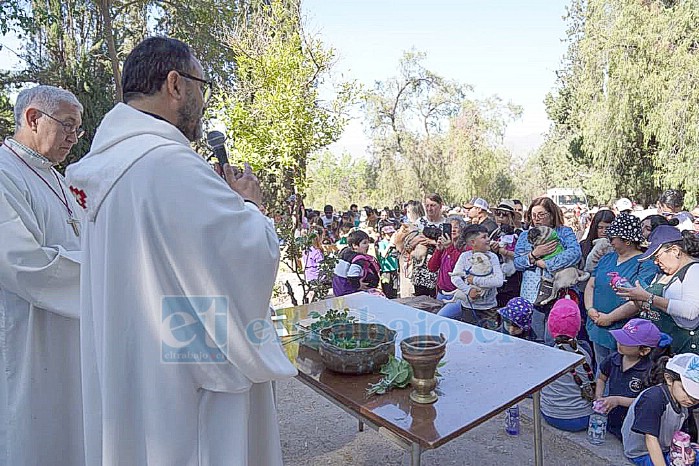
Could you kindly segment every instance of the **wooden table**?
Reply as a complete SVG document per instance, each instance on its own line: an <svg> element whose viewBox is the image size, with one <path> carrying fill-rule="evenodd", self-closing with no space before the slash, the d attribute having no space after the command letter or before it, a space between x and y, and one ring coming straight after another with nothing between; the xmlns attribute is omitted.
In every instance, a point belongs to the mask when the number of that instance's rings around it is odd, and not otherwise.
<svg viewBox="0 0 699 466"><path fill-rule="evenodd" d="M414 309L383 298L360 293L277 311L277 315L287 315L284 324L292 336L281 338L287 352L299 371L299 380L358 419L361 431L364 423L384 434L410 452L412 466L419 466L422 451L439 447L500 413L532 393L534 404L534 421L535 465L543 466L543 455L539 390L583 361L581 356L512 337ZM293 339L293 335L299 333L294 324L313 311L323 313L328 309L342 309L346 307L359 311L362 320L381 323L398 332L396 348L400 357L399 342L407 336L443 333L448 339L445 364L440 370L442 377L437 388L439 399L431 405L420 405L409 400L410 389L392 390L387 394L366 398L366 388L380 379L380 375L344 375L325 369L317 352Z"/></svg>

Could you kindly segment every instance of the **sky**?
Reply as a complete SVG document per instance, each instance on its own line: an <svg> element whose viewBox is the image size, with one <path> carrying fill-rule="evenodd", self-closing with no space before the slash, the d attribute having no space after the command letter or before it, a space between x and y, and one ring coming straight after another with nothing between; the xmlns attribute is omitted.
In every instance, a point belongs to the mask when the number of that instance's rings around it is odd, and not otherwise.
<svg viewBox="0 0 699 466"><path fill-rule="evenodd" d="M474 86L475 97L485 97L495 94L524 108L522 118L508 127L505 142L515 155L524 156L541 143L550 123L547 117L543 100L555 85L555 71L559 68L567 46L564 41L566 26L563 18L568 0L303 0L307 33L319 34L325 45L336 49L338 60L332 74L359 81L370 87L377 81L396 76L399 59L405 51L414 48L427 54L425 65L428 69L445 77ZM356 116L347 127L341 139L330 148L335 152L348 151L356 156L364 156L369 141L364 132L360 113L355 111Z"/></svg>

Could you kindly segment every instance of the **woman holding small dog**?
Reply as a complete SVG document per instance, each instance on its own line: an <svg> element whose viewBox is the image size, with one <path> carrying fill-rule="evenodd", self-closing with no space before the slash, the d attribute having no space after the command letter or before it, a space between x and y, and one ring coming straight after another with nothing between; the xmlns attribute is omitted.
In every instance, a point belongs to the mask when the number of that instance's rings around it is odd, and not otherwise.
<svg viewBox="0 0 699 466"><path fill-rule="evenodd" d="M628 319L623 319L613 322L609 322L606 316L620 306L624 305L626 301L616 294L616 287L612 285L611 277L618 276L627 279L629 283L634 283L638 280L646 286L653 278L659 269L649 262L638 262L642 253L640 246L643 239L641 232L641 223L638 218L626 213L620 213L607 229L606 234L614 250L600 259L587 284L584 294L584 301L588 316L586 328L590 340L593 344L596 362L600 363L617 349L616 341L609 331L623 327ZM600 326L597 322L608 325Z"/></svg>
<svg viewBox="0 0 699 466"><path fill-rule="evenodd" d="M411 241L407 247L408 251L417 246L422 245L426 246L428 251L427 260L431 257L436 248L437 241L441 235L441 224L446 221L441 212L443 202L440 195L434 193L427 196L424 203L426 215L417 221L420 234ZM428 296L436 298L437 273L429 270L426 262L413 268L412 281L415 296Z"/></svg>
<svg viewBox="0 0 699 466"><path fill-rule="evenodd" d="M528 238L530 230L525 231L519 236L515 249L515 266L517 270L522 271L521 297L533 303L537 301L540 284L545 273L549 277L556 271L575 266L581 260L581 251L575 234L572 229L564 225L563 215L559 207L549 197L540 197L532 201L527 212L526 219L533 227L544 226L554 229L560 241L548 241L533 247ZM539 342L544 340L546 315L551 306L535 308L533 315L533 328ZM563 248L561 252L550 258L544 259L559 248Z"/></svg>

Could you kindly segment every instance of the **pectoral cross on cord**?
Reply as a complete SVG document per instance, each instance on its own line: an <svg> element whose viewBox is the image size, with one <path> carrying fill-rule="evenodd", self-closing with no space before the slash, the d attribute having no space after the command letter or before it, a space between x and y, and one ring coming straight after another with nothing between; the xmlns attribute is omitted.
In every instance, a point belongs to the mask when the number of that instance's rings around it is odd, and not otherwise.
<svg viewBox="0 0 699 466"><path fill-rule="evenodd" d="M6 147L21 161L37 176L41 179L66 208L70 217L66 222L71 226L76 236L79 237L80 233L79 227L80 223L78 219L74 215L72 210L69 205L67 197L58 176L52 166L50 169L56 179L61 192L62 198L58 193L40 173L39 173L28 163L12 148L3 141L3 145Z"/></svg>

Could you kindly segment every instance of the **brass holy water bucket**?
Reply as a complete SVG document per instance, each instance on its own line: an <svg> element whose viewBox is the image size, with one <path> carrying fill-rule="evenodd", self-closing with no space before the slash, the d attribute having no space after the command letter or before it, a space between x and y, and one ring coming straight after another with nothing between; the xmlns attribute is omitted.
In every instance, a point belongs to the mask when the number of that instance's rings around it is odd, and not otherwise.
<svg viewBox="0 0 699 466"><path fill-rule="evenodd" d="M403 359L409 363L412 369L413 375L410 382L413 390L410 394L410 399L416 403L427 404L435 402L438 398L434 390L437 384L436 371L438 364L445 354L447 340L441 333L439 336L429 335L419 335L406 338L400 342L400 346Z"/></svg>

